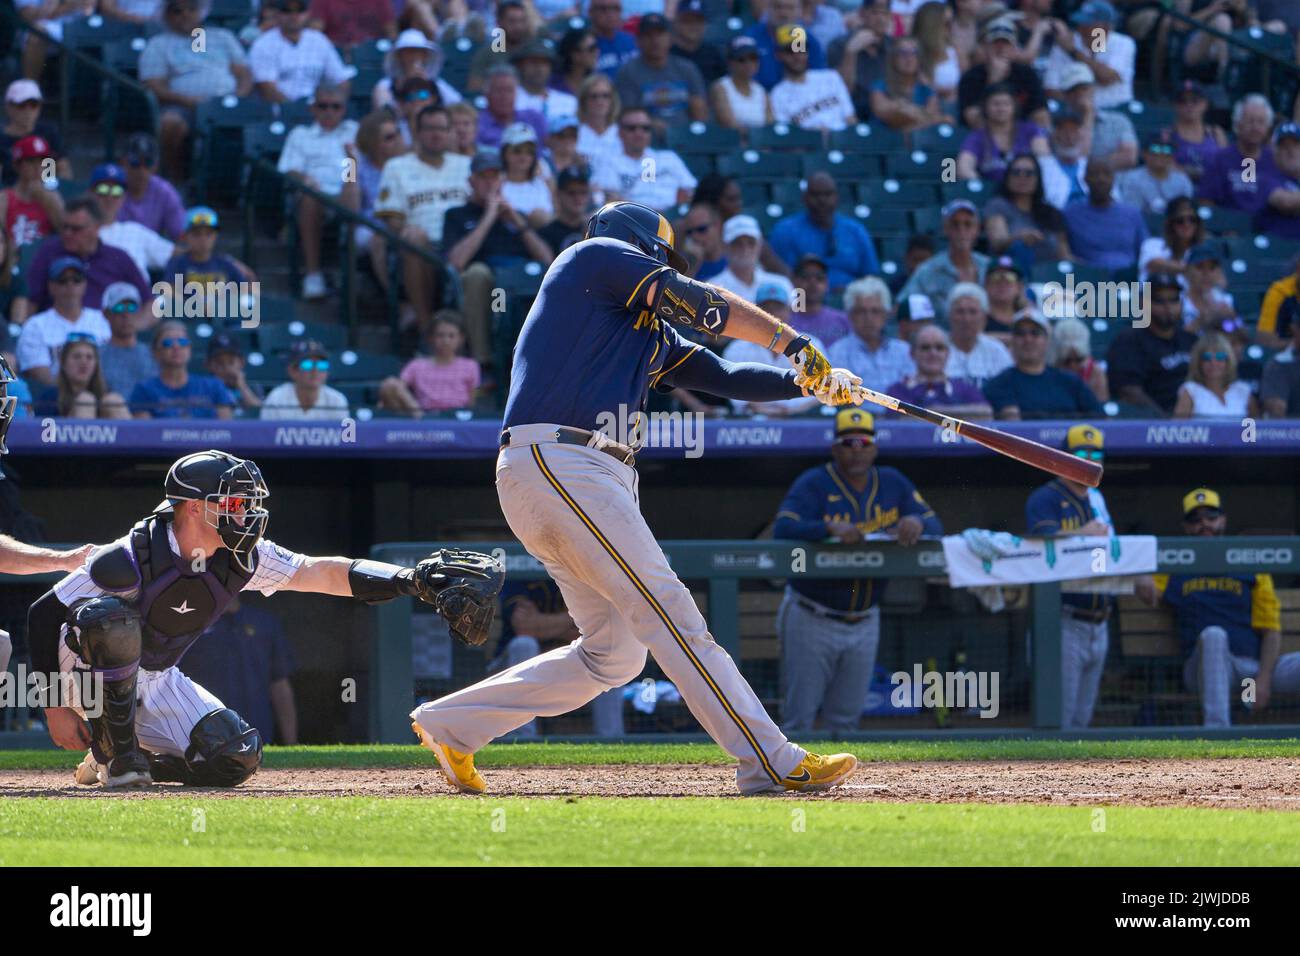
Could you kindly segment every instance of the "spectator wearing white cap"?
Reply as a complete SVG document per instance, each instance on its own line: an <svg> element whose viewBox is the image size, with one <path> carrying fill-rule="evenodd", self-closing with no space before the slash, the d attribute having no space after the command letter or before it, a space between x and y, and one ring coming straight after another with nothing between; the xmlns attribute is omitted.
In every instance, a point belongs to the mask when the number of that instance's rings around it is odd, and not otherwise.
<svg viewBox="0 0 1300 956"><path fill-rule="evenodd" d="M517 123L507 127L502 136L501 155L503 170L500 195L519 213L527 217L534 227L540 228L553 219L555 205L552 185L544 171L543 164L538 155L537 137L531 126L525 123Z"/></svg>
<svg viewBox="0 0 1300 956"><path fill-rule="evenodd" d="M34 80L18 79L7 85L5 97L5 122L0 132L0 185L11 186L17 179L12 150L17 142L29 136L38 136L48 145L50 155L57 159L56 173L62 178L72 178L71 164L61 154L61 139L56 125L41 119L43 96L39 86Z"/></svg>
<svg viewBox="0 0 1300 956"><path fill-rule="evenodd" d="M790 283L783 276L762 269L758 265L763 239L759 224L755 218L746 214L739 214L726 220L723 225L722 240L726 249L726 267L711 279L710 283L725 289L750 302L754 302L759 286L768 283Z"/></svg>
<svg viewBox="0 0 1300 956"><path fill-rule="evenodd" d="M88 333L101 345L110 340L111 330L100 309L85 306L87 267L81 260L70 256L63 256L53 261L49 271L48 285L53 302L51 307L30 317L23 326L17 345L16 354L20 373L34 386L49 386L54 384L60 351L72 333Z"/></svg>
<svg viewBox="0 0 1300 956"><path fill-rule="evenodd" d="M948 243L947 249L927 259L918 266L899 293L899 300L918 294L928 295L938 319L941 323L944 318L948 293L959 282L982 283L989 263L989 256L973 251L980 232L980 213L972 202L957 198L942 208L943 231Z"/></svg>
<svg viewBox="0 0 1300 956"><path fill-rule="evenodd" d="M275 8L279 11L276 26L262 33L249 48L248 62L257 91L268 102L304 101L311 97L322 82L338 85L346 84L356 72L353 68L346 66L332 43L319 31L308 27L307 0L273 0Z"/></svg>
<svg viewBox="0 0 1300 956"><path fill-rule="evenodd" d="M876 276L856 280L845 287L844 304L853 332L837 341L825 355L832 366L849 370L861 377L865 386L883 392L892 384L914 374L916 370L909 346L886 333L886 326L893 310L892 296L886 283Z"/></svg>
<svg viewBox="0 0 1300 956"><path fill-rule="evenodd" d="M124 396L129 396L137 384L158 374L158 367L149 346L138 341L136 316L142 306L139 291L129 283L117 282L107 287L102 298L101 311L111 330L111 335L100 351L100 362L107 389Z"/></svg>
<svg viewBox="0 0 1300 956"><path fill-rule="evenodd" d="M384 38L391 40L398 32L393 0L310 0L308 24L313 28L323 33L335 47L346 50L354 46Z"/></svg>
<svg viewBox="0 0 1300 956"><path fill-rule="evenodd" d="M360 190L348 147L355 143L358 124L353 120L345 118L348 99L344 88L324 81L316 88L311 107L314 121L311 125L295 127L288 135L277 165L279 171L336 200L355 211L360 205ZM299 194L296 200L296 216L302 247L304 273L302 295L307 300L324 298L327 292L325 280L321 270L321 236L328 213L321 203L309 195Z"/></svg>
<svg viewBox="0 0 1300 956"><path fill-rule="evenodd" d="M1116 171L1133 168L1138 160L1138 140L1132 124L1122 113L1098 109L1096 102L1096 86L1093 71L1084 63L1071 63L1061 71L1061 80L1064 105L1081 118L1085 142L1091 143L1088 153L1090 163L1105 162Z"/></svg>
<svg viewBox="0 0 1300 956"><path fill-rule="evenodd" d="M406 80L417 76L434 82L443 104L448 105L462 101L462 96L456 89L439 75L442 62L442 50L418 29L411 28L402 31L384 60L384 77L378 81L372 91L372 106L376 109L390 108L395 110L397 106L395 95Z"/></svg>
<svg viewBox="0 0 1300 956"><path fill-rule="evenodd" d="M1132 38L1116 30L1117 14L1115 7L1105 0L1088 0L1070 16L1070 24L1074 29L1068 41L1055 44L1047 56L1045 65L1044 86L1049 93L1054 95L1066 89L1061 85L1063 73L1073 64L1082 64L1089 67L1096 81L1096 106L1100 109L1117 109L1128 105L1133 99L1133 81L1135 72L1137 45Z"/></svg>
<svg viewBox="0 0 1300 956"><path fill-rule="evenodd" d="M649 114L642 107L623 108L619 121L620 150L599 154L593 172L593 185L605 191L607 201L626 200L641 203L661 212L687 200L698 181L676 152L651 148L652 126Z"/></svg>
<svg viewBox="0 0 1300 956"><path fill-rule="evenodd" d="M779 320L789 324L792 288L789 282L782 277L761 282L755 292L754 303ZM820 405L815 395L768 402L749 402L731 399L732 409L738 413L781 417L808 411ZM723 360L735 363L754 363L782 369L789 363L783 356L769 350L762 345L733 338L722 351ZM817 337L809 335L814 346L826 355L826 347Z"/></svg>

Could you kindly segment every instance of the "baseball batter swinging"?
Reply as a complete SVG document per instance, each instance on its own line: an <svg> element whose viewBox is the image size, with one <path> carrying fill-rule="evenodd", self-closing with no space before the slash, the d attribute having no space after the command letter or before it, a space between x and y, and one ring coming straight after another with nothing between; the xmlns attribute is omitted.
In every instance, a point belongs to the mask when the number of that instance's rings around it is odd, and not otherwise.
<svg viewBox="0 0 1300 956"><path fill-rule="evenodd" d="M827 404L847 404L856 376L831 366L811 343L765 312L724 290L687 277L687 264L673 248L673 229L664 217L639 203L607 203L590 218L584 240L561 253L550 266L518 338L496 473L499 501L512 531L559 586L581 636L571 644L540 655L412 711L413 728L437 758L448 781L463 792L480 793L487 789L471 755L492 740L537 717L563 714L638 676L649 650L710 736L739 761L737 784L742 792L827 789L847 780L859 763L850 753L825 757L807 752L785 739L727 653L715 643L689 592L674 573L639 510L634 448L596 430L602 414L622 420L643 409L649 388L685 387L745 401L771 401L813 394ZM787 356L793 368L783 371L759 364L731 363L678 335L673 326L750 341Z"/></svg>
<svg viewBox="0 0 1300 956"><path fill-rule="evenodd" d="M289 551L262 537L270 515L264 506L270 492L256 463L212 449L184 456L172 465L165 480L166 500L122 538L94 552L83 567L66 576L32 606L28 615L32 663L39 674L83 672L103 681L102 706L88 714L81 699L44 711L52 740L64 749L91 749L73 777L80 784L115 788L170 782L204 786L236 786L256 772L263 758L260 732L176 667L187 649L218 619L232 599L242 590L315 592L377 603L403 595L419 597L447 618L456 636L472 644L485 640L504 575L491 556L443 550L411 567L338 557L312 557Z"/></svg>

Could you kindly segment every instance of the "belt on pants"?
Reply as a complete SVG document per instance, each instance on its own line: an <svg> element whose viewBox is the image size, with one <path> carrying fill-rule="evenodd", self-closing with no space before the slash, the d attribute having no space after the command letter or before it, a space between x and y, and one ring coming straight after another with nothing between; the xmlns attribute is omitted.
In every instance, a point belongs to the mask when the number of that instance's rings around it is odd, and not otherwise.
<svg viewBox="0 0 1300 956"><path fill-rule="evenodd" d="M503 429L500 438L500 447L509 447L514 440L517 444L535 444L549 442L587 447L609 455L624 465L635 466L635 450L628 445L614 441L601 433L568 426L526 425Z"/></svg>
<svg viewBox="0 0 1300 956"><path fill-rule="evenodd" d="M803 609L817 616L843 623L850 624L859 623L870 616L870 612L862 614L852 614L825 609L801 598L795 598L796 604Z"/></svg>
<svg viewBox="0 0 1300 956"><path fill-rule="evenodd" d="M1110 608L1094 609L1088 609L1078 608L1072 605L1063 604L1061 608L1062 614L1073 618L1091 623L1102 623L1110 617Z"/></svg>

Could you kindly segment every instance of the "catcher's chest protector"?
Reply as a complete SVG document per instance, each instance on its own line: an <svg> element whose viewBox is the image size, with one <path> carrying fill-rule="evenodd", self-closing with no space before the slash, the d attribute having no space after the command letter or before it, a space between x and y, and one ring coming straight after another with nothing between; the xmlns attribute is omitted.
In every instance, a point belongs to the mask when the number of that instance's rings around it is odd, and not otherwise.
<svg viewBox="0 0 1300 956"><path fill-rule="evenodd" d="M141 667L158 672L176 664L191 644L218 619L226 607L245 585L250 575L242 570L224 548L207 560L205 570L195 572L191 558L174 554L168 541L167 521L159 516L150 516L135 526L131 533L132 554L140 579L138 604L144 639Z"/></svg>

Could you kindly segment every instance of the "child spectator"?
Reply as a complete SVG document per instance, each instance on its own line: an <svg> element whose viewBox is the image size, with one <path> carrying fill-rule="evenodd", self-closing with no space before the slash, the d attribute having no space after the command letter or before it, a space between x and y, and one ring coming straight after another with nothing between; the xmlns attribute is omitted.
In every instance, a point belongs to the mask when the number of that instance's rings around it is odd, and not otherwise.
<svg viewBox="0 0 1300 956"><path fill-rule="evenodd" d="M207 372L223 384L237 397L239 410L254 412L263 405L263 388L259 385L249 385L245 375L246 359L238 342L233 335L225 332L218 332L210 338L205 365Z"/></svg>
<svg viewBox="0 0 1300 956"><path fill-rule="evenodd" d="M191 283L207 286L214 283L235 282L255 279L255 275L236 259L215 251L219 227L219 215L209 207L198 206L187 210L185 217L185 229L181 238L182 251L173 256L164 269L165 281L178 283L182 286Z"/></svg>
<svg viewBox="0 0 1300 956"><path fill-rule="evenodd" d="M35 415L93 419L122 419L130 417L126 404L121 395L107 389L102 373L99 358L99 350L93 335L85 332L72 332L60 353L59 368L56 383L46 388L35 397L33 408Z"/></svg>
<svg viewBox="0 0 1300 956"><path fill-rule="evenodd" d="M402 370L399 377L386 379L380 386L380 407L419 418L424 413L472 407L481 379L481 371L477 362L462 354L466 342L465 322L460 314L452 310L440 310L428 325L425 344L431 356L412 359Z"/></svg>
<svg viewBox="0 0 1300 956"><path fill-rule="evenodd" d="M260 414L263 420L310 420L339 422L348 415L348 401L342 393L326 384L330 368L328 353L320 342L313 340L299 340L293 344L288 359L287 368L290 381L278 385L267 395Z"/></svg>
<svg viewBox="0 0 1300 956"><path fill-rule="evenodd" d="M0 216L8 242L15 250L38 243L55 232L63 221L64 203L57 189L50 188L43 174L43 164L53 156L51 146L43 137L32 135L18 140L12 147L12 160L18 176L13 185L0 192Z"/></svg>

